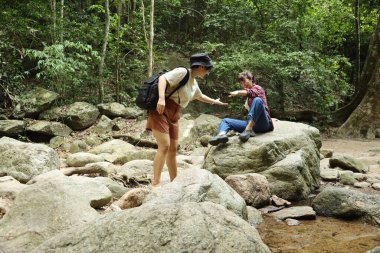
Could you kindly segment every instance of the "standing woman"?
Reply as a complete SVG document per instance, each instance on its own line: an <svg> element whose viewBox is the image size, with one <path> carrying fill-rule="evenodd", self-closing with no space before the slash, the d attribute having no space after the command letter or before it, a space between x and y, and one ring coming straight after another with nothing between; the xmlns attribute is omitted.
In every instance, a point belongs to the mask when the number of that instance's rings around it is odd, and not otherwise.
<svg viewBox="0 0 380 253"><path fill-rule="evenodd" d="M148 112L147 129L152 131L158 145L158 149L154 159L154 165L153 163L154 173L152 183L152 187L160 187L161 173L166 160L171 182L177 175L176 155L178 142L179 128L178 121L180 117L180 111L188 105L190 101L196 99L206 103L225 106L228 104L222 102L218 99L213 99L203 94L202 93L195 78L199 77L202 78L207 75L213 66L212 62L209 56L204 53L195 54L190 57L190 70L180 67L174 69L160 76L158 85L159 97L156 110L152 110ZM164 98L175 89L186 75L189 70L189 78L186 84L171 95L169 99Z"/></svg>

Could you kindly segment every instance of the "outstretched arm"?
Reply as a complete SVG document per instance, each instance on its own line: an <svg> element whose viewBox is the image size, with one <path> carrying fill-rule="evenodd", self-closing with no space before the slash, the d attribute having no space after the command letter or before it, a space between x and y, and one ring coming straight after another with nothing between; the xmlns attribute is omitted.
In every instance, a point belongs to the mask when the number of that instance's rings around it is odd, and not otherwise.
<svg viewBox="0 0 380 253"><path fill-rule="evenodd" d="M247 90L238 90L234 91L230 92L230 93L229 97L242 96L247 96L248 93Z"/></svg>
<svg viewBox="0 0 380 253"><path fill-rule="evenodd" d="M212 104L226 106L229 104L227 103L221 102L219 98L217 99L213 99L209 97L206 95L202 94L202 96L197 98L197 100L207 103Z"/></svg>

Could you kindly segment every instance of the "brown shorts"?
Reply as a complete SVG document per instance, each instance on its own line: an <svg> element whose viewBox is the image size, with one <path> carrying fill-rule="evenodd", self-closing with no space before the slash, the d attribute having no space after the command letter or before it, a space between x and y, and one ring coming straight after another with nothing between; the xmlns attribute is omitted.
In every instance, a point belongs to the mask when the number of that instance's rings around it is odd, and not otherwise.
<svg viewBox="0 0 380 253"><path fill-rule="evenodd" d="M154 129L160 132L169 134L171 139L178 140L179 132L179 126L178 121L180 117L180 111L181 107L171 99L167 99L164 111L164 113L160 115L156 110L151 110L148 112L148 116L146 128L148 130Z"/></svg>

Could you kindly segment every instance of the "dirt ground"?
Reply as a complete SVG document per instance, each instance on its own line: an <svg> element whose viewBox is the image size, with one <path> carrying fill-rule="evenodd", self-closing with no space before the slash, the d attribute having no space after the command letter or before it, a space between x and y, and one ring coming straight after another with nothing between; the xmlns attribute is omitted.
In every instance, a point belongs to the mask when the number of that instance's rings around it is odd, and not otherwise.
<svg viewBox="0 0 380 253"><path fill-rule="evenodd" d="M364 157L371 157L376 158L380 160L380 139L378 138L373 140L351 139L353 140L348 139L330 138L322 138L322 149L332 149L336 153L343 153L352 155L357 158Z"/></svg>
<svg viewBox="0 0 380 253"><path fill-rule="evenodd" d="M380 140L379 138L372 140L355 139L349 140L351 139L327 138L322 138L322 149L332 149L335 154L341 153L350 155L361 160L371 167L369 173L380 173Z"/></svg>
<svg viewBox="0 0 380 253"><path fill-rule="evenodd" d="M258 230L263 240L270 248L273 253L363 253L377 246L380 246L380 227L368 225L359 220L353 221L341 220L319 216L314 220L303 220L299 226L289 226L282 222L277 221L271 216L266 214L264 217L264 222L258 226ZM370 141L366 140L352 140L333 138L322 138L322 149L332 149L335 154L341 153L351 155L365 162L369 165L374 165L368 173L380 173L380 139Z"/></svg>

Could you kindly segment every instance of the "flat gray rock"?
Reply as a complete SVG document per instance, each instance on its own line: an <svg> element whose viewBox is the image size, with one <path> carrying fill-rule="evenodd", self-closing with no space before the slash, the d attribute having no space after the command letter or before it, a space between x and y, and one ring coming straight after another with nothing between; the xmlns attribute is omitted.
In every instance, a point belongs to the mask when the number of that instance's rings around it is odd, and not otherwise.
<svg viewBox="0 0 380 253"><path fill-rule="evenodd" d="M284 220L289 218L294 219L315 219L316 217L316 213L313 209L312 207L306 206L295 206L297 207L292 207L283 209L272 214L273 216L280 220Z"/></svg>

